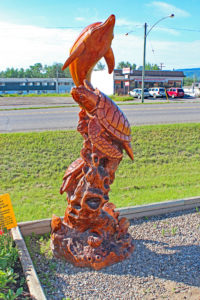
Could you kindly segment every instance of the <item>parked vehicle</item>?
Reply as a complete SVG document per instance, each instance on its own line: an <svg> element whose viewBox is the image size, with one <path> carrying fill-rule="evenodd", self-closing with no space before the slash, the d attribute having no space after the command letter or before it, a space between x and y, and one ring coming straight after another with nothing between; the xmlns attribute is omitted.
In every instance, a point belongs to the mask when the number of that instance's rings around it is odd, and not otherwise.
<svg viewBox="0 0 200 300"><path fill-rule="evenodd" d="M183 98L184 96L184 90L181 88L171 88L167 90L167 92L168 96L174 98L178 97Z"/></svg>
<svg viewBox="0 0 200 300"><path fill-rule="evenodd" d="M135 89L131 91L130 90L129 94L134 97L139 99L140 98L142 97L142 89ZM145 88L144 91L144 98L148 98L150 95L148 89Z"/></svg>
<svg viewBox="0 0 200 300"><path fill-rule="evenodd" d="M165 92L165 88L160 88L162 87L158 88L160 87L156 88L149 88L149 92L150 96L155 97L153 98L160 97L164 97L166 96Z"/></svg>

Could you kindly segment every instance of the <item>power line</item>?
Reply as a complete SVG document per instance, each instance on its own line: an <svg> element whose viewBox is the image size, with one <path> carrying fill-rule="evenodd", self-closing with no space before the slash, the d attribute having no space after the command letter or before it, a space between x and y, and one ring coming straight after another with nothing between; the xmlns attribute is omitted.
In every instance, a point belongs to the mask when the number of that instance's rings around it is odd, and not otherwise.
<svg viewBox="0 0 200 300"><path fill-rule="evenodd" d="M45 26L27 25L17 25L20 26L33 26L40 27L48 29L81 29L87 27L83 25L84 26ZM116 25L115 28L133 28L133 30L130 30L128 33L128 34L134 32L136 28L138 29L143 27L145 25L140 24L128 25L129 24L125 25L125 24L123 25ZM163 28L170 29L171 29L183 31L196 32L200 32L200 29L190 28L172 27L165 27ZM16 30L16 27L14 26L2 26L4 30L6 29L10 29L15 28ZM158 27L160 26L156 27L161 29L164 27Z"/></svg>
<svg viewBox="0 0 200 300"><path fill-rule="evenodd" d="M186 31L196 32L200 32L200 29L196 29L186 28L182 28L178 27L180 28L176 27L165 27L165 28L177 30ZM160 28L162 28L161 26Z"/></svg>
<svg viewBox="0 0 200 300"><path fill-rule="evenodd" d="M188 28L182 27L184 28L180 27L170 27L164 26L166 27L161 26L157 26L157 28L163 29L161 28L171 29L184 31L199 32L200 32L200 28Z"/></svg>
<svg viewBox="0 0 200 300"><path fill-rule="evenodd" d="M84 28L87 26L58 26L52 27L48 26L44 26L43 28L54 29L77 29ZM188 28L172 27L164 27L165 28L177 30L186 31L196 32L200 32L200 29ZM126 27L131 28L129 27L135 28L133 27L141 28L144 26L140 24L137 24L132 26L130 25L116 25L115 28L122 28ZM135 31L133 30L129 31L131 32L127 32L130 33ZM162 29L163 27L157 27ZM28 24L27 26L29 26Z"/></svg>

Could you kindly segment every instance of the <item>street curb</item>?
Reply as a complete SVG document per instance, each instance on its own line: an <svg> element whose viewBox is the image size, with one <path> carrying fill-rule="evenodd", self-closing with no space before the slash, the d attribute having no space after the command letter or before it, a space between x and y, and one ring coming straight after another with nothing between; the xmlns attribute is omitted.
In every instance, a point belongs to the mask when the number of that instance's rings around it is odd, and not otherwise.
<svg viewBox="0 0 200 300"><path fill-rule="evenodd" d="M40 282L35 269L29 253L28 251L22 235L18 226L16 227L11 229L11 232L13 239L15 242L18 250L19 256L23 270L29 290L32 299L37 300L47 300Z"/></svg>

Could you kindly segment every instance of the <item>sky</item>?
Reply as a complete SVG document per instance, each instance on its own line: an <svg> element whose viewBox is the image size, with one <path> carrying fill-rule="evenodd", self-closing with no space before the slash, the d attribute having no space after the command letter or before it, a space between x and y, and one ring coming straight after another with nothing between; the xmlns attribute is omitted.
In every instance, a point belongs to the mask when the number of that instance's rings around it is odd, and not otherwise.
<svg viewBox="0 0 200 300"><path fill-rule="evenodd" d="M138 66L142 66L144 35L144 24L147 23L149 32L147 36L146 61L158 65L163 64L163 70L169 70L181 68L195 68L200 67L200 0L165 1L125 0L127 1L115 0L73 0L0 0L0 71L9 67L20 68L28 68L29 66L39 62L43 64L64 63L68 56L71 47L79 34L86 26L95 22L103 22L113 13L116 17L116 22L114 32L114 39L112 43L112 47L115 57L116 65L122 61L127 61ZM167 17L172 14L176 15L173 18ZM163 17L167 18L160 21ZM157 21L159 22L152 28ZM100 61L105 64L104 60Z"/></svg>

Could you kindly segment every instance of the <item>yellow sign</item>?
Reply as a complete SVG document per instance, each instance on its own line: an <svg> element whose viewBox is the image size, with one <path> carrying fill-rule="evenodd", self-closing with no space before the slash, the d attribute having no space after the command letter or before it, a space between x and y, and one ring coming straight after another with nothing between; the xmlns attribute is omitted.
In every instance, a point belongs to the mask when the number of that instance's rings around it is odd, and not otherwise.
<svg viewBox="0 0 200 300"><path fill-rule="evenodd" d="M1 229L5 228L10 229L17 226L17 223L15 218L14 211L12 206L11 201L9 194L3 194L5 195L0 195L0 229Z"/></svg>

